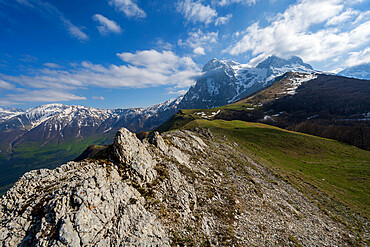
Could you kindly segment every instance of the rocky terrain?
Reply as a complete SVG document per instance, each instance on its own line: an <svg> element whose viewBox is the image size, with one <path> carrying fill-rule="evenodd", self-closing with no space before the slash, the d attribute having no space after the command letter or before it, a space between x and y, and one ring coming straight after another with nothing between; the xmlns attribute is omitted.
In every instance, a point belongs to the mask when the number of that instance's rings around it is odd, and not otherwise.
<svg viewBox="0 0 370 247"><path fill-rule="evenodd" d="M216 139L208 129L197 128L193 131L181 130L161 134L155 133L151 138L141 141L126 129L119 130L112 144L93 158L89 158L79 162L69 162L54 170L42 169L26 173L0 200L0 246L202 246L351 246L356 236L343 224L338 222L326 214L314 203L286 182L276 177L264 166L258 163L241 151L237 144L228 140L226 136L222 139Z"/></svg>

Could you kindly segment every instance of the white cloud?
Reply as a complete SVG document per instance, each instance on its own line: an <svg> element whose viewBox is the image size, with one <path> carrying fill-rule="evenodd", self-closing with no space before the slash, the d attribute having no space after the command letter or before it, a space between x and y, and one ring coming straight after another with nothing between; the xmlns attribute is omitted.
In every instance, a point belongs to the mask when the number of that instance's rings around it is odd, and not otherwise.
<svg viewBox="0 0 370 247"><path fill-rule="evenodd" d="M71 21L68 20L61 16L62 17L60 17L62 21L66 27L70 34L72 36L76 38L81 41L86 41L90 38L81 30L83 29L82 27L78 27L72 24Z"/></svg>
<svg viewBox="0 0 370 247"><path fill-rule="evenodd" d="M249 61L248 66L254 67L264 60L269 56L264 53L261 54L253 58Z"/></svg>
<svg viewBox="0 0 370 247"><path fill-rule="evenodd" d="M186 20L193 23L202 23L209 24L215 21L215 25L221 25L226 23L231 19L232 15L230 14L224 17L218 17L218 15L217 11L208 5L205 5L201 3L201 1L186 0L182 0L178 2L177 10L182 14L183 14Z"/></svg>
<svg viewBox="0 0 370 247"><path fill-rule="evenodd" d="M147 16L145 12L140 8L138 6L133 0L110 0L109 3L112 7L113 6L120 11L122 11L127 17L132 18L132 17L139 18L144 18Z"/></svg>
<svg viewBox="0 0 370 247"><path fill-rule="evenodd" d="M336 74L343 70L343 68L337 68L327 71L326 72L334 74Z"/></svg>
<svg viewBox="0 0 370 247"><path fill-rule="evenodd" d="M102 15L98 14L95 14L92 18L100 24L97 28L102 35L107 34L111 32L116 33L121 33L122 31L121 27L114 21L107 18Z"/></svg>
<svg viewBox="0 0 370 247"><path fill-rule="evenodd" d="M198 53L202 50L198 48L203 48L203 52L207 49L209 50L212 44L216 44L217 42L218 36L218 32L209 32L203 33L203 31L199 29L198 31L193 31L188 33L189 38L184 41L180 39L178 42L178 45L183 46L188 46L192 48L193 48L194 53L199 55L205 55L200 53Z"/></svg>
<svg viewBox="0 0 370 247"><path fill-rule="evenodd" d="M209 5L204 5L199 1L195 2L191 0L184 0L179 2L178 1L178 5L177 10L184 15L185 19L188 21L195 23L199 22L203 23L208 24L214 21L218 14L217 14L216 10L212 9Z"/></svg>
<svg viewBox="0 0 370 247"><path fill-rule="evenodd" d="M1 99L0 100L0 106L8 106L17 104L18 103L9 100Z"/></svg>
<svg viewBox="0 0 370 247"><path fill-rule="evenodd" d="M93 96L92 98L95 100L104 100L106 99L102 96Z"/></svg>
<svg viewBox="0 0 370 247"><path fill-rule="evenodd" d="M194 49L193 52L194 54L201 55L205 55L205 51L203 47L198 47Z"/></svg>
<svg viewBox="0 0 370 247"><path fill-rule="evenodd" d="M61 66L57 64L53 63L44 63L43 65L49 68L55 68L53 69L60 68L61 68Z"/></svg>
<svg viewBox="0 0 370 247"><path fill-rule="evenodd" d="M159 38L154 42L156 48L162 50L172 50L174 47L171 43L165 42L163 39Z"/></svg>
<svg viewBox="0 0 370 247"><path fill-rule="evenodd" d="M194 84L194 80L201 75L201 71L190 57L179 57L171 51L144 50L133 53L126 52L117 54L126 64L124 65L113 65L105 66L98 64L94 64L86 61L79 64L75 64L73 68L69 70L53 69L47 68L31 71L29 75L9 76L11 75L0 74L0 79L16 85L20 88L28 88L27 92L15 93L7 95L4 100L8 100L14 102L37 101L55 101L78 100L85 99L85 97L73 95L74 91L91 86L96 86L104 88L139 88L164 85L170 85L176 88L183 88Z"/></svg>
<svg viewBox="0 0 370 247"><path fill-rule="evenodd" d="M368 47L358 52L352 52L350 53L350 57L346 60L345 65L346 63L346 67L350 67L366 63L370 63L370 47Z"/></svg>
<svg viewBox="0 0 370 247"><path fill-rule="evenodd" d="M119 69L123 73L127 73L126 75L127 81L124 83L128 83L130 87L141 87L161 85L190 84L194 81L194 77L199 74L199 69L192 59L189 57L180 57L176 55L171 51L165 51L159 52L155 50L147 50L143 51L139 51L135 53L123 53L117 54L123 61L132 64L127 66L120 66Z"/></svg>
<svg viewBox="0 0 370 247"><path fill-rule="evenodd" d="M8 102L12 102L12 104L17 104L20 102L56 102L74 100L86 100L86 98L85 97L77 96L68 92L64 91L58 91L50 89L44 89L42 90L28 90L20 94L10 94L6 95L7 99Z"/></svg>
<svg viewBox="0 0 370 247"><path fill-rule="evenodd" d="M29 54L25 54L20 57L22 58L19 58L20 61L30 63L38 61L38 58L30 55Z"/></svg>
<svg viewBox="0 0 370 247"><path fill-rule="evenodd" d="M275 16L268 26L263 27L258 23L254 23L248 27L240 41L225 50L231 54L236 55L250 51L255 56L263 54L269 55L273 54L284 57L292 55L297 55L302 57L307 61L323 61L329 58L345 55L354 50L369 45L370 35L370 22L365 19L357 25L353 26L347 25L349 29L344 31L335 26L328 28L317 29L317 25L324 25L331 21L332 25L340 23L341 18L344 19L348 17L347 9L344 9L344 3L340 0L302 0L298 4L290 6L284 13L280 13ZM354 21L355 18L353 10L351 14ZM341 17L342 13L346 13Z"/></svg>
<svg viewBox="0 0 370 247"><path fill-rule="evenodd" d="M184 95L187 91L188 90L183 90L175 91L171 90L167 93L169 94L182 95Z"/></svg>
<svg viewBox="0 0 370 247"><path fill-rule="evenodd" d="M365 11L367 12L363 12L359 13L359 14L355 20L355 21L352 22L353 25L357 25L357 24L370 19L370 11Z"/></svg>
<svg viewBox="0 0 370 247"><path fill-rule="evenodd" d="M225 17L218 17L215 22L215 23L216 26L220 25L225 24L230 21L231 17L232 19L232 14L229 14Z"/></svg>
<svg viewBox="0 0 370 247"><path fill-rule="evenodd" d="M326 24L329 25L337 25L341 23L343 23L353 18L353 17L358 15L358 11L354 11L353 9L349 9L340 14L331 18Z"/></svg>
<svg viewBox="0 0 370 247"><path fill-rule="evenodd" d="M258 1L256 0L218 0L217 3L218 5L222 6L226 6L234 3L238 3L248 5L253 5Z"/></svg>
<svg viewBox="0 0 370 247"><path fill-rule="evenodd" d="M4 89L12 89L15 87L13 85L5 81L1 80L0 81L0 90L1 88Z"/></svg>

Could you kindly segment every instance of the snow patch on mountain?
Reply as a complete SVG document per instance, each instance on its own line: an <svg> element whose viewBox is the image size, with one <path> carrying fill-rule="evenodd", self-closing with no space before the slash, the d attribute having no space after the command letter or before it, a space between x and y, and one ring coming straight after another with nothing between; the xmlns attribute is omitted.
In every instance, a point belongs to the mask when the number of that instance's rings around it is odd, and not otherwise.
<svg viewBox="0 0 370 247"><path fill-rule="evenodd" d="M62 104L45 104L47 105L43 105L36 107L28 109L24 115L32 126L31 129L38 126L39 125L53 116L61 112L65 109L67 108L67 106Z"/></svg>
<svg viewBox="0 0 370 247"><path fill-rule="evenodd" d="M24 110L20 109L12 108L0 108L0 123L4 122L9 119L15 117L24 113Z"/></svg>
<svg viewBox="0 0 370 247"><path fill-rule="evenodd" d="M283 75L288 72L296 72L312 74L319 73L313 69L312 66L303 62L299 57L292 57L288 59L284 59L274 56L270 56L255 67L251 67L246 64L241 64L234 61L221 60L214 58L204 65L203 70L203 75L198 79L196 84L189 89L180 105L180 109L193 108L210 108L220 106L234 102L244 97L273 83L276 78Z"/></svg>
<svg viewBox="0 0 370 247"><path fill-rule="evenodd" d="M286 93L290 95L294 95L296 93L296 89L304 82L306 82L317 78L317 75L313 74L300 74L301 77L290 78L289 81L289 83L287 83L287 86L290 86L286 89Z"/></svg>

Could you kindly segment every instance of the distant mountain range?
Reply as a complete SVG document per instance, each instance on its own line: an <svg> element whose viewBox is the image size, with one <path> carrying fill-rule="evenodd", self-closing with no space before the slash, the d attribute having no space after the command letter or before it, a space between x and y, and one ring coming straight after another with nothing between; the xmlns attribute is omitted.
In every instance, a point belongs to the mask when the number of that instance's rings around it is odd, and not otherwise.
<svg viewBox="0 0 370 247"><path fill-rule="evenodd" d="M339 72L338 75L349 77L353 78L370 80L370 63L366 63L368 64L363 64L347 68Z"/></svg>
<svg viewBox="0 0 370 247"><path fill-rule="evenodd" d="M9 152L16 146L24 143L35 142L42 146L49 144L57 144L70 141L85 139L90 136L100 134L115 133L119 128L124 127L134 132L150 130L162 124L180 109L203 108L210 108L225 105L240 99L272 83L274 79L290 71L310 73L316 73L309 64L305 64L299 57L293 57L287 60L272 55L254 68L232 61L213 59L203 67L203 74L184 96L147 108L136 108L107 110L81 106L70 106L59 104L48 104L26 110L14 109L0 109L0 131L3 138L0 142L0 151Z"/></svg>
<svg viewBox="0 0 370 247"><path fill-rule="evenodd" d="M288 72L303 73L309 75L305 80L309 80L321 72L314 70L311 65L305 63L298 57L293 57L286 59L271 56L254 67L232 61L213 59L203 66L203 74L185 95L176 98L147 108L112 109L107 110L81 106L69 106L61 104L50 104L32 108L26 110L18 109L0 108L0 168L7 172L0 176L0 191L8 188L3 186L13 182L26 171L37 168L45 167L52 168L76 157L89 145L110 143L117 130L124 127L133 132L146 131L152 130L165 122L181 109L206 109L226 105L244 98L253 93L269 86ZM295 84L291 87L299 87Z"/></svg>

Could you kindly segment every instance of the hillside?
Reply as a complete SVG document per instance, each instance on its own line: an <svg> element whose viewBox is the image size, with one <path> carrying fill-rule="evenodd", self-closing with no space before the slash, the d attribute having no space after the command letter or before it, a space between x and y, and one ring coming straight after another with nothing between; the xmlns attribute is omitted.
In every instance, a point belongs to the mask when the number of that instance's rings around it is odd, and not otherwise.
<svg viewBox="0 0 370 247"><path fill-rule="evenodd" d="M263 124L232 121L196 119L187 123L183 128L192 130L169 131L160 135L153 133L152 137L141 142L124 128L118 132L112 145L95 156L80 162L70 162L54 170L40 170L26 173L0 201L0 240L7 244L24 246L44 243L58 246L119 245L220 245L225 246L266 245L270 246L287 244L292 246L329 245L349 246L367 244L369 240L368 224L369 198L369 152L334 141L283 130Z"/></svg>
<svg viewBox="0 0 370 247"><path fill-rule="evenodd" d="M209 110L215 112L220 111L213 118L219 119L252 121L265 123L288 129L324 137L338 140L365 149L370 150L370 120L368 115L370 111L370 81L329 75L317 74L316 75L301 73L288 73L275 81L272 85L244 99L229 105Z"/></svg>
<svg viewBox="0 0 370 247"><path fill-rule="evenodd" d="M279 178L297 188L313 201L327 214L352 228L359 230L368 219L370 202L369 192L370 188L368 181L370 177L370 152L332 140L284 130L260 123L249 123L241 121L209 120L204 116L212 116L212 111L203 111L203 116L198 115L199 110L186 110L176 115L168 122L157 130L164 131L182 129L209 128L215 136L228 143L232 143L250 157L262 164ZM367 219L363 221L357 216L352 217L351 212L355 212Z"/></svg>

